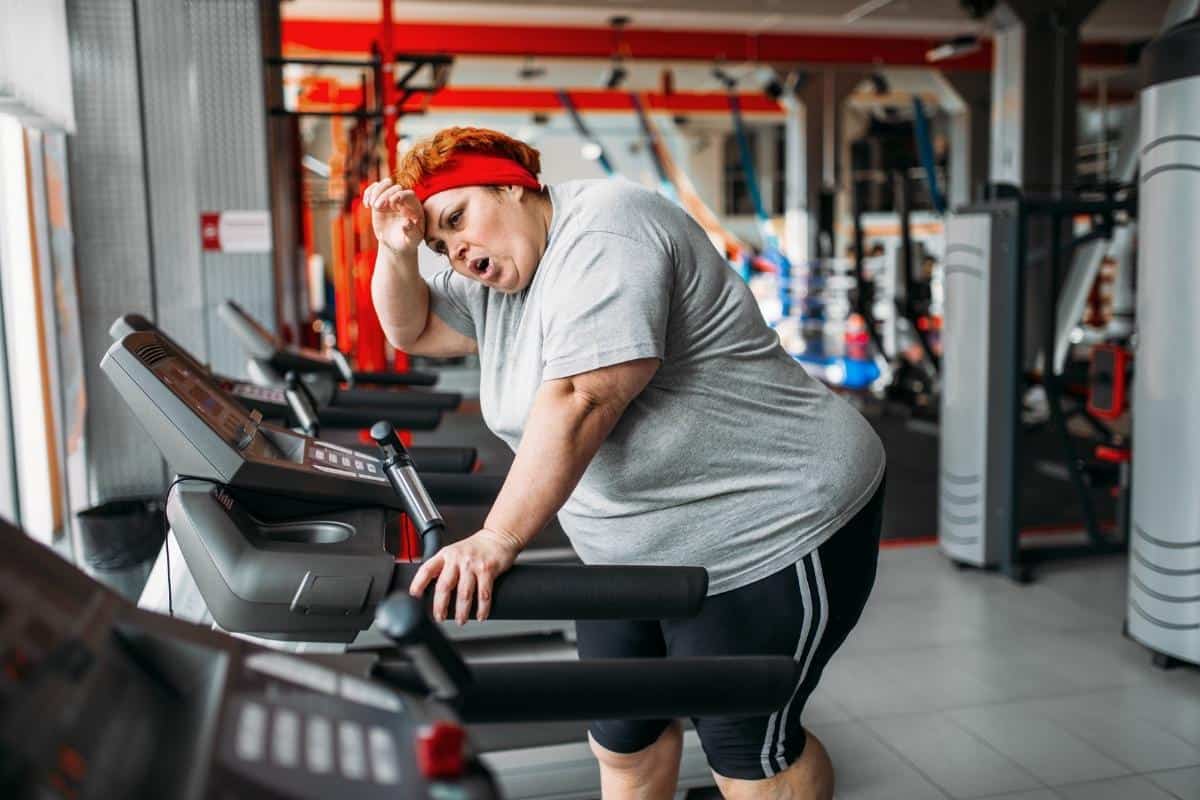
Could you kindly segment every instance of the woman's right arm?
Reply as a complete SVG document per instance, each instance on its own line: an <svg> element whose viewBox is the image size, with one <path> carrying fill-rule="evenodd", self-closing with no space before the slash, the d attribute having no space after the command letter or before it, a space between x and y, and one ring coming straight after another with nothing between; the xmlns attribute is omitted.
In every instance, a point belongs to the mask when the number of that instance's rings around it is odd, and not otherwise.
<svg viewBox="0 0 1200 800"><path fill-rule="evenodd" d="M413 355L451 357L474 353L477 349L475 340L454 329L430 311L429 288L419 273L417 251L424 234L424 212L415 195L385 180L369 185L363 196L364 205L371 209L374 232L380 244L372 280L372 299L385 336L393 346Z"/></svg>

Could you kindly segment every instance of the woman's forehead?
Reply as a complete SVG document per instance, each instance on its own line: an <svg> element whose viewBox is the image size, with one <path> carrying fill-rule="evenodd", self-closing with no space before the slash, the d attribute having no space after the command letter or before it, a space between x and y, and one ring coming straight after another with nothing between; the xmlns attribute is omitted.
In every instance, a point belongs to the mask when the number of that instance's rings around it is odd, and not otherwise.
<svg viewBox="0 0 1200 800"><path fill-rule="evenodd" d="M432 219L435 224L439 222L441 214L451 205L461 199L470 192L471 187L460 187L439 192L427 198L423 205L426 215Z"/></svg>

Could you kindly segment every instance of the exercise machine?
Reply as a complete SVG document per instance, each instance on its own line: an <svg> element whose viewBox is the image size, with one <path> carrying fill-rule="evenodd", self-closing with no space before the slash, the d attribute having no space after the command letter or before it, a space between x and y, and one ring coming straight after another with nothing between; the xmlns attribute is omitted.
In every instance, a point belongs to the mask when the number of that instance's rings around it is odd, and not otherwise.
<svg viewBox="0 0 1200 800"><path fill-rule="evenodd" d="M327 357L316 351L287 345L274 337L233 300L227 300L218 307L218 315L242 344L248 356L247 373L255 384L270 388L283 388L288 371L299 375L321 407L343 408L358 406L455 410L462 402L461 394L407 388L433 385L437 379L435 374L413 371L398 373L353 371L345 355L334 348Z"/></svg>
<svg viewBox="0 0 1200 800"><path fill-rule="evenodd" d="M795 664L786 657L467 665L414 598L400 593L385 599L374 615L389 644L377 654L318 660L273 652L238 639L135 608L10 525L0 522L0 538L7 557L0 565L0 646L5 668L0 673L0 793L17 800L47 797L107 798L268 796L282 798L363 797L498 798L497 786L463 730L462 721L524 721L763 713L786 701L795 679ZM509 588L506 602L529 603ZM541 596L546 605L564 596Z"/></svg>
<svg viewBox="0 0 1200 800"><path fill-rule="evenodd" d="M100 365L178 476L228 486L226 494L247 506L247 512L262 520L288 520L308 509L352 510L350 523L337 517L332 528L317 526L296 543L327 544L316 553L334 553L344 548L357 554L364 540L346 534L368 517L380 537L390 530L390 553L404 555L414 546L399 538L395 519L402 506L388 485L379 458L267 423L257 411L248 412L170 341L157 333L144 331L130 334L112 345ZM161 609L174 609L196 622L223 621L194 584L200 577L185 569L193 564L186 547L187 519L169 514L173 529L142 594L142 604ZM423 473L422 482L435 502L453 507L489 507L499 492L504 475ZM253 586L269 594L279 588L257 582L261 575L240 566L236 575L222 577L245 598ZM512 625L511 635L539 632L570 636L571 624L553 622ZM463 628L464 636L493 636L506 632L501 623ZM376 599L387 587L372 573L367 580ZM194 542L206 559L215 545ZM185 481L172 485L172 495L181 494L189 484ZM262 569L267 573L276 567L266 558ZM233 543L234 559L243 545ZM528 560L538 560L539 553L532 550Z"/></svg>
<svg viewBox="0 0 1200 800"><path fill-rule="evenodd" d="M1022 197L1016 190L998 192L995 199L960 209L947 220L944 343L942 378L938 537L941 548L956 564L998 568L1018 582L1030 581L1035 563L1060 558L1121 552L1124 541L1103 531L1096 513L1087 469L1068 430L1063 404L1062 378L1051 357L1042 358L1041 383L1045 390L1066 473L1083 514L1086 539L1081 545L1023 548L1020 543L1020 456L1026 357L1022 345L1026 280L1040 279L1047 303L1041 324L1043 354L1053 353L1057 301L1064 265L1077 248L1112 235L1118 224L1128 224L1137 211L1134 192L1107 190L1104 196L1060 199ZM1027 231L1033 221L1050 226L1050 247L1043 253L1027 252ZM1093 222L1088 232L1067 241L1064 233L1073 217L1087 215Z"/></svg>
<svg viewBox="0 0 1200 800"><path fill-rule="evenodd" d="M425 475L398 493L386 478L399 450L386 431L376 430L377 438L392 448L382 459L363 454L346 465L341 454L321 441L256 421L151 332L133 333L111 346L101 365L180 478L171 487L166 507L172 530L140 604L203 623L214 622L220 627L292 650L329 653L375 649L386 643L371 625L371 609L410 579L418 551L402 547L393 521L403 510L421 533L437 515L435 503L453 500L464 476ZM586 593L610 615L630 590L630 577L647 576L658 594L687 586L685 605L624 600L624 612L659 617L693 610L705 593L693 572L681 582L678 571L657 567L589 568L533 563L523 557L497 582L492 621L443 628L476 654L485 643L502 652L535 636L537 651L569 658L573 649L562 633L574 624L557 617L594 618L596 612L565 598L534 606L500 602L502 589L535 581L535 596L546 600L561 586ZM551 784L563 787L566 797L595 795L597 774L582 725L573 724L543 731L484 730L481 734L509 792L522 797ZM687 732L681 786L709 785L711 777L694 732ZM422 486L428 488L429 502L419 501Z"/></svg>
<svg viewBox="0 0 1200 800"><path fill-rule="evenodd" d="M0 539L6 556L0 563L0 648L5 666L0 672L0 795L17 800L51 797L91 799L170 797L192 800L209 797L266 796L282 798L363 797L445 797L447 791L464 800L499 798L495 782L479 761L450 705L364 677L363 670L276 653L238 639L136 608L12 526L0 520Z"/></svg>
<svg viewBox="0 0 1200 800"><path fill-rule="evenodd" d="M402 430L434 430L441 419L442 411L434 409L401 409L369 406L338 408L320 405L304 383L299 381L291 371L286 375L284 388L265 387L214 373L157 326L140 314L124 314L110 326L110 335L115 341L137 331L154 333L167 342L178 356L188 361L192 369L199 373L207 373L212 381L249 411L258 411L266 421L276 422L291 428L301 428L307 435L317 436L321 430L363 431L383 418ZM422 471L433 472L464 473L472 471L477 462L477 450L471 447L430 447L412 447L410 451Z"/></svg>

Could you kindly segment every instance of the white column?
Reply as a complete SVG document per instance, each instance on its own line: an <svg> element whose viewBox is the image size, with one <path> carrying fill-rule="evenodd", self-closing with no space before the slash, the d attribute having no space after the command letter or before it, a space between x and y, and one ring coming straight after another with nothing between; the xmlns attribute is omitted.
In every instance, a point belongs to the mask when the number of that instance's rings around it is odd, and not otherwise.
<svg viewBox="0 0 1200 800"><path fill-rule="evenodd" d="M791 262L798 265L806 262L810 256L809 215L807 205L807 171L805 142L806 128L805 107L802 101L793 96L786 95L781 101L786 111L785 124L785 162L782 166L785 171L785 218L784 245L785 253Z"/></svg>

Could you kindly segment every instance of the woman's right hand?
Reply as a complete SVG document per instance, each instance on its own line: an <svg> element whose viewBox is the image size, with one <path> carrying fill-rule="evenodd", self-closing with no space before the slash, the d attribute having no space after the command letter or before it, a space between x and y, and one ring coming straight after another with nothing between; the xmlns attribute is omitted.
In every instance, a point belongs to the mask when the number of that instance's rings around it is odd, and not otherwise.
<svg viewBox="0 0 1200 800"><path fill-rule="evenodd" d="M363 194L363 205L371 209L373 230L379 242L397 255L416 257L418 247L424 237L424 212L421 204L413 191L399 187L389 178L369 185Z"/></svg>

